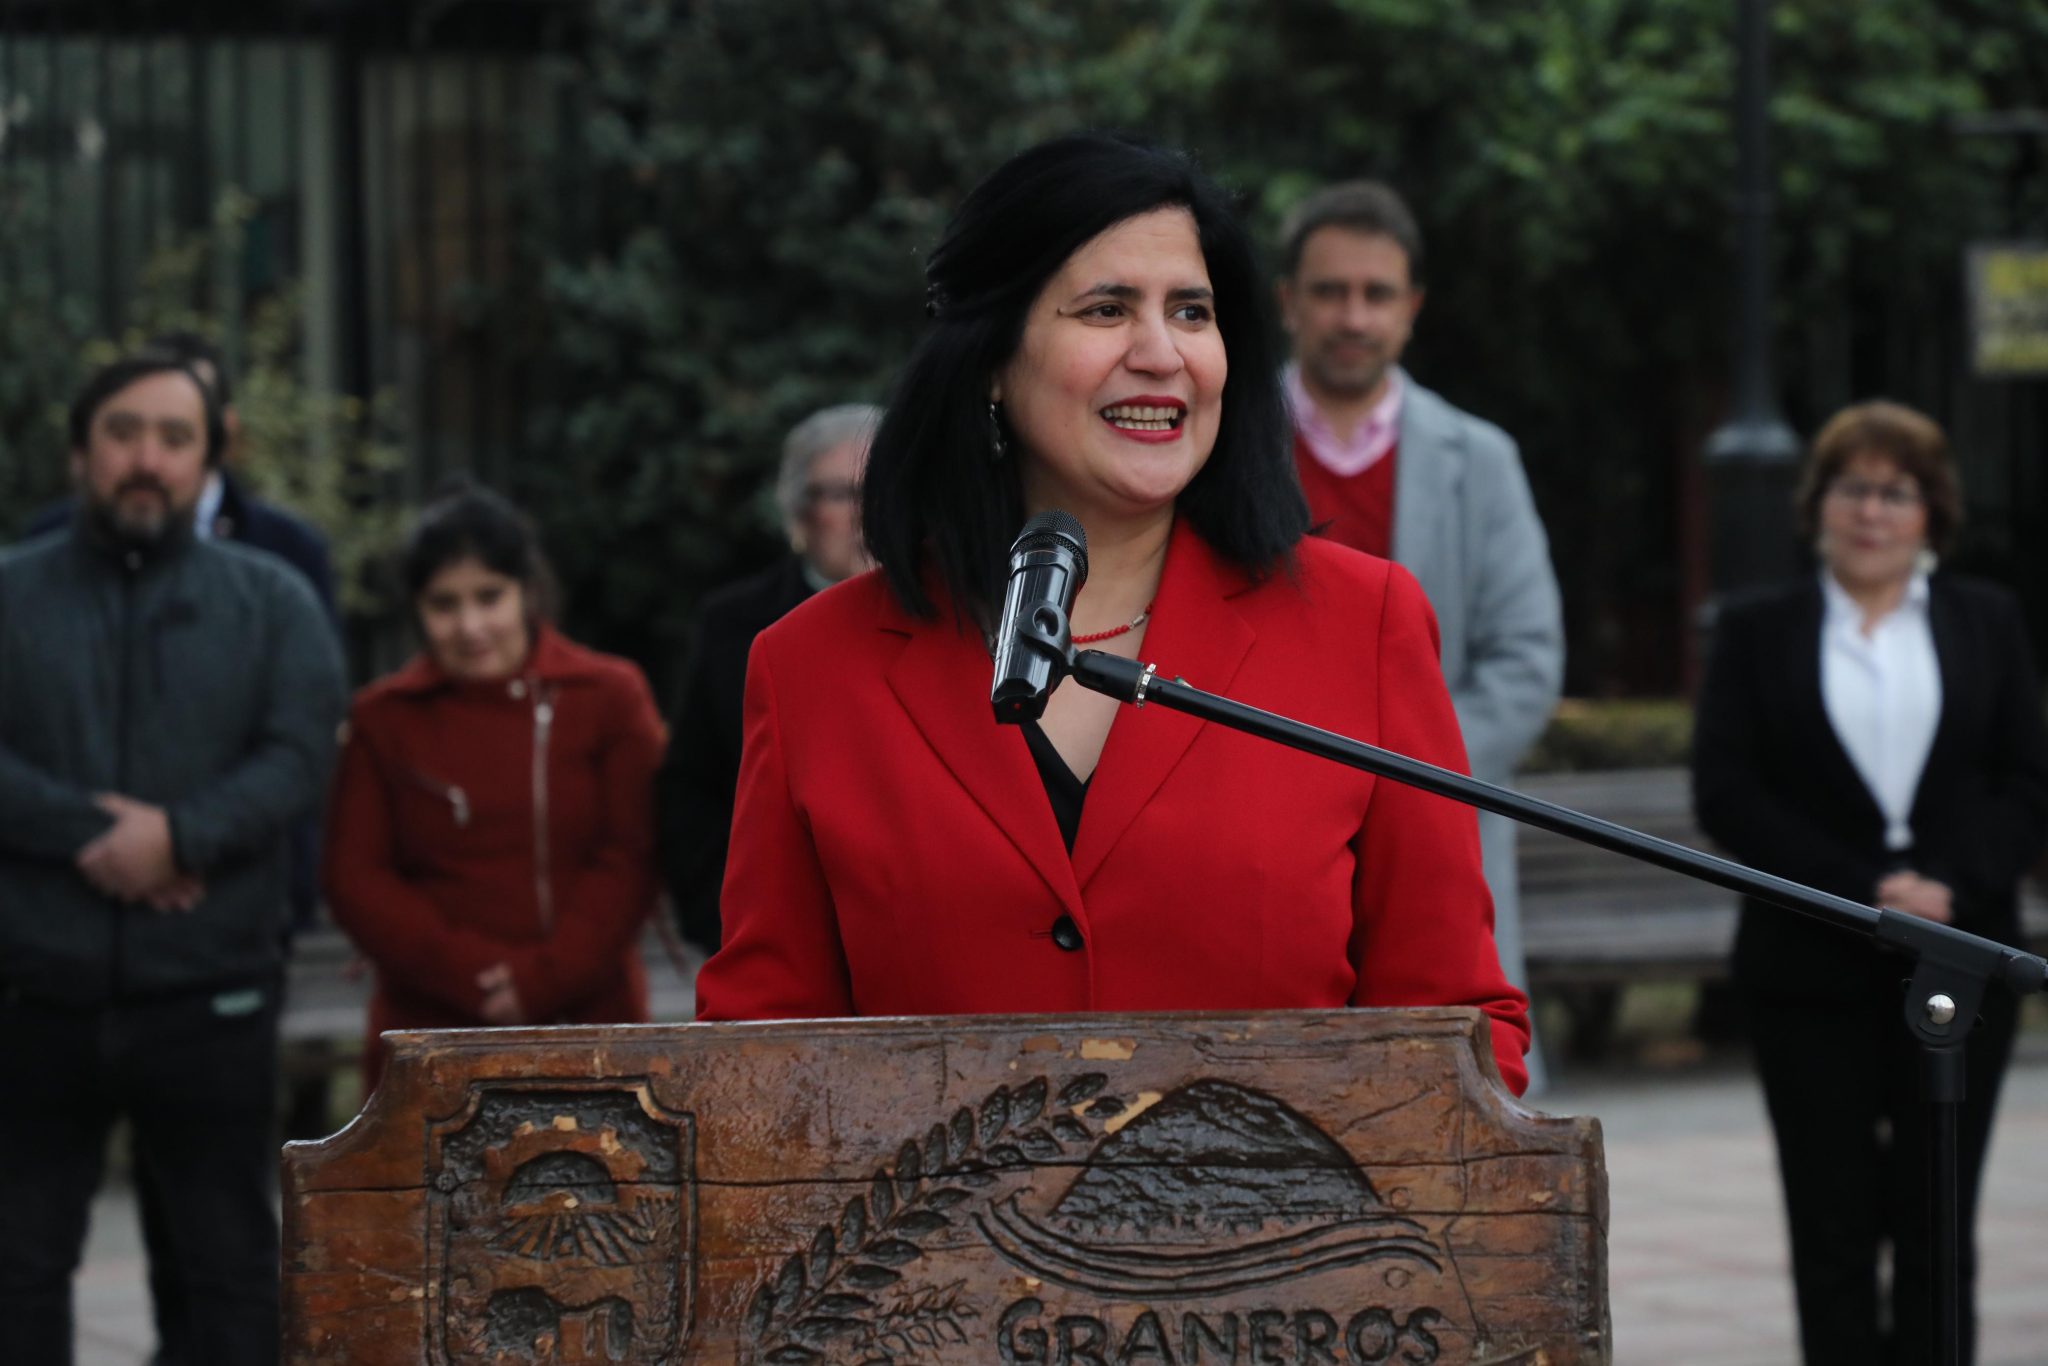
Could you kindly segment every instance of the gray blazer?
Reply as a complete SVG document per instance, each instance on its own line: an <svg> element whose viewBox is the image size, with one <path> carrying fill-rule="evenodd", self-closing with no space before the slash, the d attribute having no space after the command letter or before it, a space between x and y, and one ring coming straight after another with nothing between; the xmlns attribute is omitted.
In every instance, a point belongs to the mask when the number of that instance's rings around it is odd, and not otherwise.
<svg viewBox="0 0 2048 1366"><path fill-rule="evenodd" d="M1458 409L1402 372L1407 387L1401 413L1391 556L1415 575L1437 614L1441 636L1441 661L1475 777L1502 784L1543 729L1561 692L1564 653L1560 597L1546 542L1513 438L1494 425ZM1515 824L1505 816L1480 812L1478 822L1485 876L1494 899L1496 942L1505 974L1526 991L1527 977L1520 924ZM1547 1086L1546 1069L1532 1036L1527 1095L1539 1094Z"/></svg>
<svg viewBox="0 0 2048 1366"><path fill-rule="evenodd" d="M1442 663L1475 777L1503 782L1546 724L1561 691L1564 655L1560 597L1547 546L1514 441L1502 429L1458 409L1402 372L1406 387L1401 416L1391 557L1415 575L1437 614L1442 640Z"/></svg>

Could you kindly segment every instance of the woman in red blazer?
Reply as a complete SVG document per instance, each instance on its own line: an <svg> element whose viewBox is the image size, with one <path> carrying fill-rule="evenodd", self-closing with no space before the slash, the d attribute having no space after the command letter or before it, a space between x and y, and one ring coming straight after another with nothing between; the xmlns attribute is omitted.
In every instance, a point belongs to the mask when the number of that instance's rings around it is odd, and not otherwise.
<svg viewBox="0 0 2048 1366"><path fill-rule="evenodd" d="M1223 196L1178 152L1084 134L1026 151L974 190L930 260L928 306L938 324L914 356L876 437L866 480L865 533L881 569L819 594L758 638L749 664L743 765L722 909L728 937L697 980L701 1018L1473 1004L1489 1014L1499 1072L1519 1092L1527 1037L1525 1001L1500 973L1471 809L1172 712L1134 711L1072 685L1054 693L1039 724L998 727L989 704L989 635L999 617L1006 548L1028 513L1059 507L1087 531L1091 574L1071 613L1077 641L1156 663L1161 673L1462 771L1465 756L1439 671L1433 615L1411 577L1386 561L1307 539L1258 269Z"/></svg>
<svg viewBox="0 0 2048 1366"><path fill-rule="evenodd" d="M540 620L536 600L542 562L531 533L515 509L487 491L472 488L428 508L407 549L404 572L426 648L408 666L362 690L352 707L330 808L324 879L334 916L377 970L365 1051L365 1090L373 1089L383 1062L378 1036L385 1029L519 1024L632 1022L647 1018L646 983L634 936L656 895L650 786L663 749L662 726L643 676L627 661L581 648Z"/></svg>

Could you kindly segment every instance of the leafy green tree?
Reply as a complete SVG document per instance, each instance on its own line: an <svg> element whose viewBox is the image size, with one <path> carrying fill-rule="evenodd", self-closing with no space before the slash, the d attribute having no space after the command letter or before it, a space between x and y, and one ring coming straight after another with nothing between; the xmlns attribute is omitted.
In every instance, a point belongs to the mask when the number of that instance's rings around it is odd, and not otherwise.
<svg viewBox="0 0 2048 1366"><path fill-rule="evenodd" d="M1420 377L1521 438L1567 590L1574 687L1673 688L1689 639L1680 609L1700 446L1726 405L1732 283L1733 13L1723 0L1576 0L1571 5L1503 6L1476 0L1031 0L971 14L928 0L613 1L597 5L576 144L604 189L586 250L567 251L550 275L567 398L548 413L547 459L524 478L548 518L582 616L613 643L657 659L671 648L697 590L767 544L766 476L781 429L816 404L879 395L916 334L920 257L968 186L1018 146L1076 125L1134 127L1192 147L1234 185L1269 241L1286 207L1327 179L1375 174L1409 194L1430 238L1429 301L1410 361ZM1958 251L2007 220L2006 148L1957 138L1956 116L2038 98L2048 54L2048 0L1898 0L1870 5L1784 0L1773 7L1782 388L1790 417L1806 430L1838 402L1882 388L1940 410L1956 370Z"/></svg>
<svg viewBox="0 0 2048 1366"><path fill-rule="evenodd" d="M672 656L698 592L770 549L776 536L770 476L782 434L807 412L832 403L881 399L922 324L921 258L968 187L1013 150L1087 120L1074 88L1089 26L1070 4L1025 0L971 16L943 0L680 3L604 0L595 7L593 41L569 85L583 96L571 144L603 209L594 225L556 217L542 227L556 242L594 228L594 251L566 251L548 273L551 365L560 397L541 414L535 447L547 455L521 470L517 492L544 516L576 620L592 638L661 665Z"/></svg>

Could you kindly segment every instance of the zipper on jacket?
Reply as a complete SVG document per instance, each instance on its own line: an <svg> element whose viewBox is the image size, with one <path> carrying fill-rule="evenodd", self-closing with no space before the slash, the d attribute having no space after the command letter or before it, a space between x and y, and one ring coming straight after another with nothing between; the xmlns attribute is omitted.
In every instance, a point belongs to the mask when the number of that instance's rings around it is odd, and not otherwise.
<svg viewBox="0 0 2048 1366"><path fill-rule="evenodd" d="M532 766L536 900L543 932L552 934L554 919L550 864L548 782L548 750L554 712L553 704L554 690L541 688L537 682L530 689L534 699L534 736Z"/></svg>
<svg viewBox="0 0 2048 1366"><path fill-rule="evenodd" d="M466 828L471 819L471 804L466 792L461 787L443 782L416 768L406 765L401 765L402 773L415 785L448 802L457 828Z"/></svg>

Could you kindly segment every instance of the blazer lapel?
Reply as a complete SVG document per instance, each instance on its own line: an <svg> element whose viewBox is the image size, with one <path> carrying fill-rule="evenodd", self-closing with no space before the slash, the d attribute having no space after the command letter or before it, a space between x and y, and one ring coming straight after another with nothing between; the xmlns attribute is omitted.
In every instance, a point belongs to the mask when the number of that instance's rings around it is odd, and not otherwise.
<svg viewBox="0 0 2048 1366"><path fill-rule="evenodd" d="M1253 628L1227 599L1252 586L1242 572L1222 562L1182 519L1175 527L1141 658L1157 665L1161 677L1178 677L1206 691L1227 692L1255 638ZM1085 888L1124 833L1165 782L1207 722L1158 707L1119 709L1091 780L1071 863L1079 885Z"/></svg>
<svg viewBox="0 0 2048 1366"><path fill-rule="evenodd" d="M1464 452L1439 410L1442 401L1403 372L1401 377L1406 389L1400 425L1395 481L1391 558L1415 575L1429 597L1439 598L1456 576L1439 570L1446 543L1441 524L1455 513L1457 503L1453 493L1463 476Z"/></svg>
<svg viewBox="0 0 2048 1366"><path fill-rule="evenodd" d="M1829 776L1829 785L1860 804L1880 831L1885 826L1882 812L1839 737L1827 712L1821 683L1820 658L1824 643L1825 606L1817 578L1798 599L1786 639L1781 644L1791 695L1799 711L1798 729L1814 737L1815 757Z"/></svg>
<svg viewBox="0 0 2048 1366"><path fill-rule="evenodd" d="M1036 871L1070 914L1084 923L1079 888L1042 781L1020 731L995 723L988 698L992 665L983 642L969 629L957 629L947 616L931 623L911 618L890 597L884 608L882 629L909 636L904 649L888 672L888 686L941 762Z"/></svg>
<svg viewBox="0 0 2048 1366"><path fill-rule="evenodd" d="M1961 713L1966 705L1982 705L1974 694L1967 700L1963 694L1976 683L1978 673L1965 667L1965 643L1946 584L1939 576L1929 579L1928 615L1941 687L1940 712L1935 733L1915 791L1910 820L1916 835L1930 827L1921 806L1950 790L1945 770L1957 746L1957 729L1962 722Z"/></svg>

